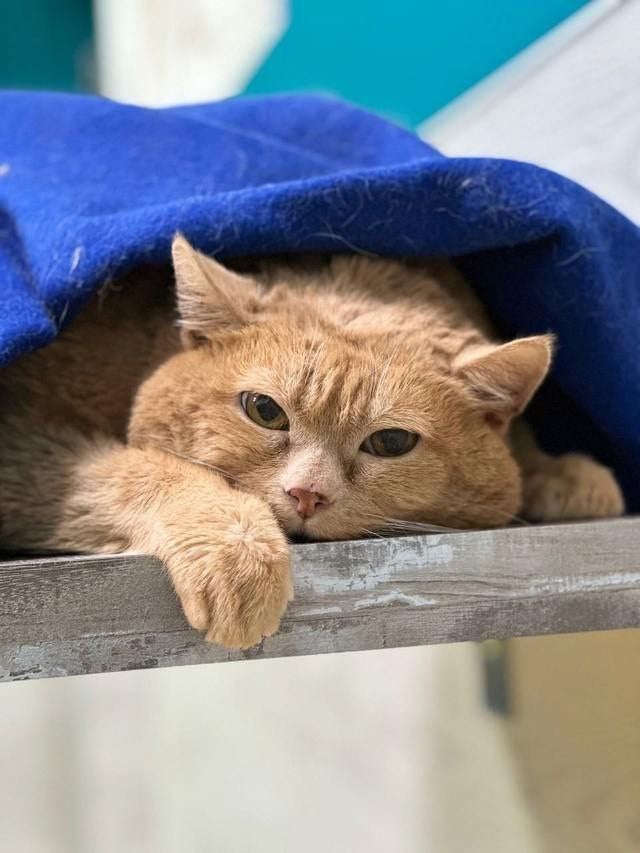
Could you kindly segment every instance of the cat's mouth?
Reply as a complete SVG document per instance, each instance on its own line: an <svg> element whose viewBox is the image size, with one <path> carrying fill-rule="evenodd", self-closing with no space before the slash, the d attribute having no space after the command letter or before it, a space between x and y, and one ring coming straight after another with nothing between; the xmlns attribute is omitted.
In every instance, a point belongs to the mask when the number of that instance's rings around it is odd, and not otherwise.
<svg viewBox="0 0 640 853"><path fill-rule="evenodd" d="M345 525L340 523L340 517L327 518L325 512L320 515L307 519L280 519L281 524L288 538L295 543L305 543L323 541L338 541L363 538L365 534L359 529L347 529Z"/></svg>
<svg viewBox="0 0 640 853"><path fill-rule="evenodd" d="M287 536L293 540L308 541L317 538L313 532L313 525L309 523L314 519L300 519L296 517L295 519L291 518L281 518L280 521Z"/></svg>
<svg viewBox="0 0 640 853"><path fill-rule="evenodd" d="M325 518L327 509L316 515L305 519L286 511L280 506L271 506L286 534L293 542L306 542L333 539L347 538L348 534L332 529L336 524L326 523L330 520Z"/></svg>

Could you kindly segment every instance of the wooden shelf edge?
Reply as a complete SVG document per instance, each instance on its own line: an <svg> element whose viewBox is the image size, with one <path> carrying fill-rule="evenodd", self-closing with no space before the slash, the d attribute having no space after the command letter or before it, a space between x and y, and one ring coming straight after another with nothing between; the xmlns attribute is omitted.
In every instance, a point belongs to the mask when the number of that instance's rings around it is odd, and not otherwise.
<svg viewBox="0 0 640 853"><path fill-rule="evenodd" d="M617 520L293 546L296 595L277 634L246 652L232 652L208 644L186 625L177 601L159 562L137 555L43 558L0 562L0 681L5 681L223 661L277 657L559 633L640 627L640 517Z"/></svg>

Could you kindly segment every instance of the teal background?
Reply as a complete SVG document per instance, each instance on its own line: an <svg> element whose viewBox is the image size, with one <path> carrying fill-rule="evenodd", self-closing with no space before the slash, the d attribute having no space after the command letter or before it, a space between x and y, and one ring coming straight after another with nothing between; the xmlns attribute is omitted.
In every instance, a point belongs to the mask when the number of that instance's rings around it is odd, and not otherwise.
<svg viewBox="0 0 640 853"><path fill-rule="evenodd" d="M93 88L91 46L93 25L91 0L0 0L0 88L38 88L62 90L84 90Z"/></svg>
<svg viewBox="0 0 640 853"><path fill-rule="evenodd" d="M247 87L250 94L287 90L317 90L334 93L414 127L585 4L585 0L391 0L290 0L291 26ZM2 0L0 31L0 86L89 91L93 85L91 55L92 22L91 0Z"/></svg>
<svg viewBox="0 0 640 853"><path fill-rule="evenodd" d="M414 126L459 95L585 4L587 0L407 0L291 0L291 24L288 32L255 76L247 90L253 93L305 89L329 91Z"/></svg>

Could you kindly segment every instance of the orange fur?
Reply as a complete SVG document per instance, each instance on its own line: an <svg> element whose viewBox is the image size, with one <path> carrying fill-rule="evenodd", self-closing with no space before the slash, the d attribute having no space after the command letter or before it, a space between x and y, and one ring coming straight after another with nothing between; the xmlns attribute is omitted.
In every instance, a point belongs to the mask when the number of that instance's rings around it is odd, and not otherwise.
<svg viewBox="0 0 640 853"><path fill-rule="evenodd" d="M159 556L167 567L190 623L213 641L244 648L276 630L292 591L286 534L321 539L357 537L385 530L482 527L506 524L520 511L542 519L621 513L621 494L609 471L582 456L552 461L520 428L512 446L508 430L548 371L552 342L548 335L496 345L481 307L455 269L445 262L404 263L347 256L285 263L263 261L251 276L231 271L196 252L179 236L173 245L180 332L176 331L166 283L140 272L113 288L107 287L50 347L16 362L0 374L0 483L0 543L6 546L90 551L139 550ZM248 390L271 396L288 415L290 430L267 430L247 418L238 400ZM406 429L420 438L407 455L385 459L360 450L367 437L379 429ZM300 517L290 493L303 487L326 498L310 517Z"/></svg>

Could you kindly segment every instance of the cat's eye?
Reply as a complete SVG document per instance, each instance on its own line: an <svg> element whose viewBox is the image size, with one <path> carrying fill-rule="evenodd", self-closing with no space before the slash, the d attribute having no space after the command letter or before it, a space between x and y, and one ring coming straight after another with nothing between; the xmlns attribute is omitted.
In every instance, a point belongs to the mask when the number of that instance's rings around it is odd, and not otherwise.
<svg viewBox="0 0 640 853"><path fill-rule="evenodd" d="M401 429L383 429L374 433L363 442L360 449L375 456L386 457L395 457L403 455L407 453L415 447L419 438L418 434Z"/></svg>
<svg viewBox="0 0 640 853"><path fill-rule="evenodd" d="M257 424L267 429L276 430L288 430L289 426L289 421L287 416L283 409L269 396L255 392L243 392L240 396L240 402L242 407L249 418Z"/></svg>

